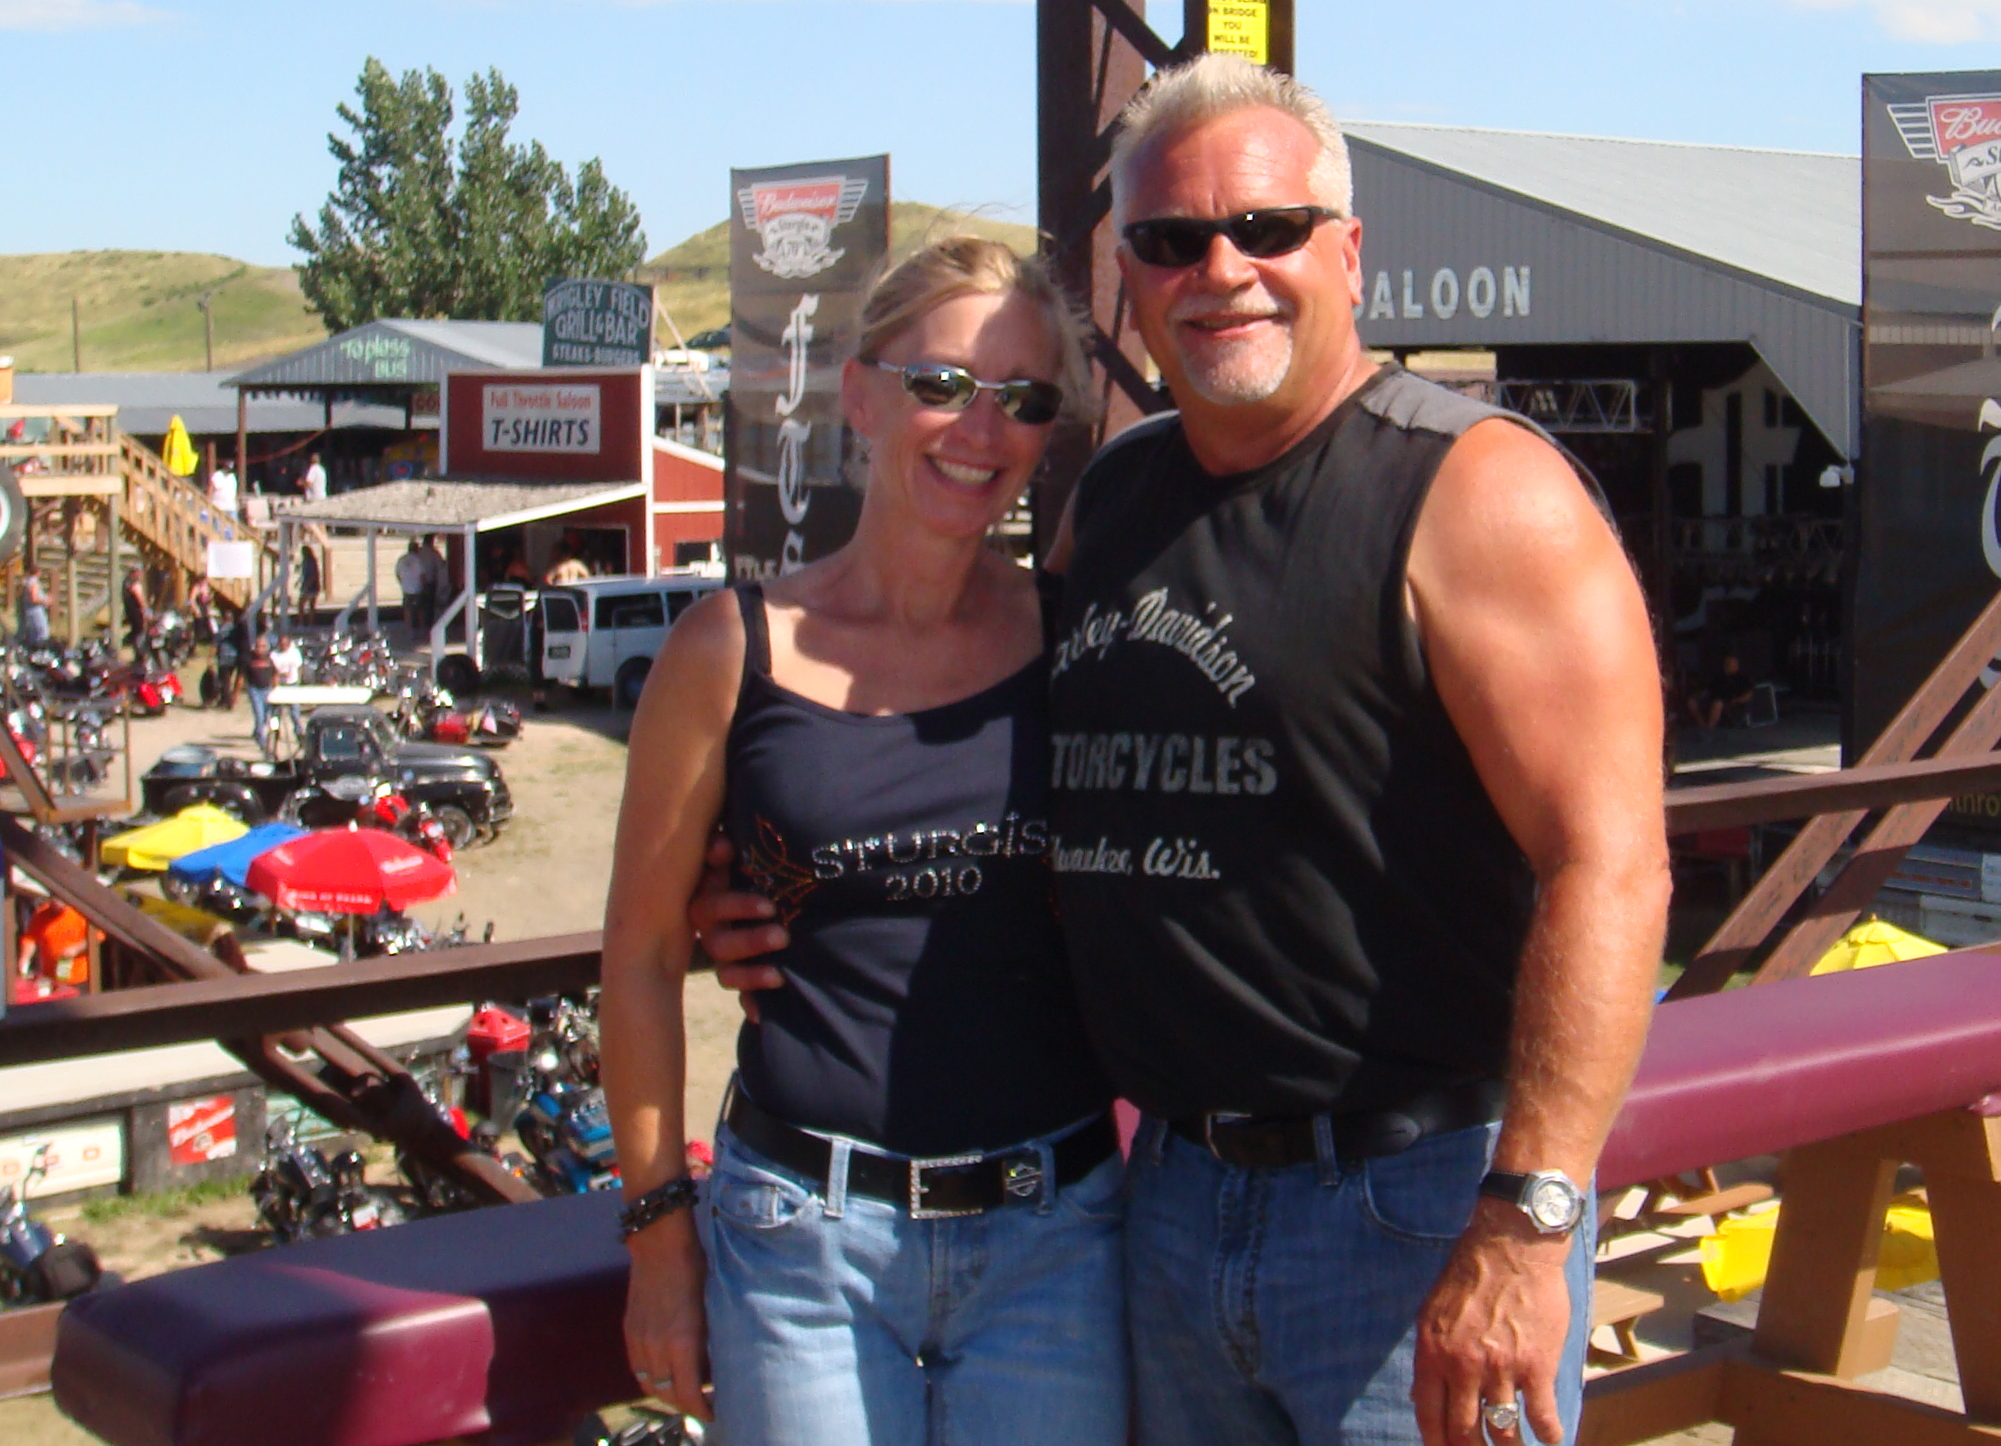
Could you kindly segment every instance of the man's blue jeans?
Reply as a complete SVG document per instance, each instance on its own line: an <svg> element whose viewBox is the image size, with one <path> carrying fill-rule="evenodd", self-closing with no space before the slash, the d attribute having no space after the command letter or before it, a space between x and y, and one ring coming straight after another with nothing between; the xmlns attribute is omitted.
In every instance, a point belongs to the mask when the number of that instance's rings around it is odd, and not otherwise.
<svg viewBox="0 0 2001 1446"><path fill-rule="evenodd" d="M1139 1446L1410 1446L1420 1441L1411 1399L1416 1316L1471 1214L1498 1127L1488 1126L1432 1137L1399 1155L1346 1163L1329 1157L1290 1169L1250 1170L1230 1167L1147 1119L1135 1139L1131 1161L1126 1254ZM1557 1391L1567 1439L1575 1439L1588 1334L1595 1225L1588 1210L1568 1260L1572 1315Z"/></svg>
<svg viewBox="0 0 2001 1446"><path fill-rule="evenodd" d="M898 1206L845 1193L845 1157L835 1160L835 1179L819 1187L761 1158L723 1128L696 1220L708 1261L706 1304L718 1431L710 1438L734 1446L1126 1446L1129 1384L1121 1270L1122 1165L1115 1157L1069 1188L969 1217L914 1220Z"/></svg>

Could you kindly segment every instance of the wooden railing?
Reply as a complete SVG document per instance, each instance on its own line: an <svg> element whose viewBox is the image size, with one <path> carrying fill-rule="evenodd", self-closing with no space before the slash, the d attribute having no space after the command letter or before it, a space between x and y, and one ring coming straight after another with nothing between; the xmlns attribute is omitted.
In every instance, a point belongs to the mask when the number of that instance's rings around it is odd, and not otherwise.
<svg viewBox="0 0 2001 1446"><path fill-rule="evenodd" d="M0 462L13 466L24 497L116 496L121 492L120 439L116 421L117 406L104 404L55 407L44 405L13 403L0 405ZM8 442L4 437L14 422L48 418L51 433L41 441Z"/></svg>
<svg viewBox="0 0 2001 1446"><path fill-rule="evenodd" d="M193 577L206 576L209 542L249 541L275 558L268 545L255 530L213 508L202 490L171 472L157 454L122 433L119 438L125 481L123 520L138 540ZM238 610L248 604L253 588L251 580L216 578L210 583L215 593Z"/></svg>

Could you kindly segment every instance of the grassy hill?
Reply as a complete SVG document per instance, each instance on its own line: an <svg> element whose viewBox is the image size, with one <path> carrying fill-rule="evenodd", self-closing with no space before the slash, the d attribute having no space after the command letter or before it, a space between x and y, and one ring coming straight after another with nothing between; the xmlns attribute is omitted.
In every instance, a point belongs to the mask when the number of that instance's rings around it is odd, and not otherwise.
<svg viewBox="0 0 2001 1446"><path fill-rule="evenodd" d="M655 284L657 305L672 317L684 338L728 323L728 222L723 222L696 234L642 264L639 278ZM997 239L1025 253L1034 249L1037 235L1032 227L990 219L913 202L891 203L891 244L893 254L903 256L934 237L966 232ZM660 344L671 344L671 335L663 325L655 337Z"/></svg>
<svg viewBox="0 0 2001 1446"><path fill-rule="evenodd" d="M225 257L183 252L104 251L0 256L0 354L12 354L23 371L72 370L71 300L80 304L83 368L89 371L190 371L204 367L203 319L196 303L203 294L213 292L215 360L219 368L309 345L327 334L305 303L291 269L257 267Z"/></svg>
<svg viewBox="0 0 2001 1446"><path fill-rule="evenodd" d="M259 267L220 256L182 252L103 251L0 256L0 355L11 354L22 371L72 370L71 299L81 304L83 368L88 371L193 371L204 367L202 316L195 302L213 292L215 361L220 369L307 346L327 334L307 307L291 269ZM728 323L728 223L719 223L644 263L639 278L654 282L659 303L686 337ZM1034 229L908 201L891 207L892 250L901 256L934 236L970 230L1028 252L1036 245ZM657 342L671 345L671 334L663 324Z"/></svg>

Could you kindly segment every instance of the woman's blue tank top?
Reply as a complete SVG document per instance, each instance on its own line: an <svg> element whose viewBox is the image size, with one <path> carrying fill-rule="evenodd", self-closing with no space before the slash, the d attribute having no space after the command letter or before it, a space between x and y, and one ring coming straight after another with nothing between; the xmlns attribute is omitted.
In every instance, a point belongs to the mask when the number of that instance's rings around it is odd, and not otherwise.
<svg viewBox="0 0 2001 1446"><path fill-rule="evenodd" d="M933 1155L991 1150L1049 1132L1106 1106L1109 1094L1083 1029L1054 911L1046 805L1048 765L1046 656L971 697L914 713L870 717L821 705L774 683L761 588L738 588L748 644L739 698L727 745L726 829L737 852L739 882L773 898L792 943L773 959L787 985L759 996L761 1023L743 1026L738 1048L741 1087L762 1107L802 1127L854 1137L900 1154Z"/></svg>

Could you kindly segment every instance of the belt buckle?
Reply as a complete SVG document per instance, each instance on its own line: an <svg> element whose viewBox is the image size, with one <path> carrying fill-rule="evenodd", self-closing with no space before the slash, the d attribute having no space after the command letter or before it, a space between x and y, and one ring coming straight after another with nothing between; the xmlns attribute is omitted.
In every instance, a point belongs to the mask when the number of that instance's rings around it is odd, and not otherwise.
<svg viewBox="0 0 2001 1446"><path fill-rule="evenodd" d="M1222 1155L1217 1146L1214 1133L1215 1127L1219 1122L1227 1126L1245 1121L1254 1117L1248 1113L1244 1112L1217 1111L1208 1113L1203 1116L1203 1143L1214 1158L1224 1163L1229 1163Z"/></svg>
<svg viewBox="0 0 2001 1446"><path fill-rule="evenodd" d="M962 1169L982 1162L988 1157L978 1152L955 1156L912 1159L908 1162L908 1202L910 1218L917 1220L952 1218L985 1213L981 1207L957 1209L931 1208L924 1204L925 1195L930 1187L925 1178L927 1172L937 1170Z"/></svg>

